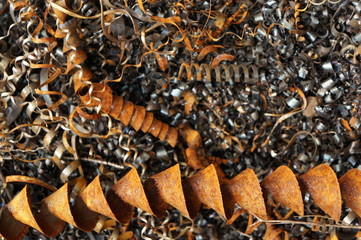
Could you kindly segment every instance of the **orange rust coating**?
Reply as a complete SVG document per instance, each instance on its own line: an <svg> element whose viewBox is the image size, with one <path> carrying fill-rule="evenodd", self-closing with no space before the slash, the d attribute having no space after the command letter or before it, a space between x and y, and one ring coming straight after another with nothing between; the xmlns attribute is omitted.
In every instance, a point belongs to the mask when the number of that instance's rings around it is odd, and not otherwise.
<svg viewBox="0 0 361 240"><path fill-rule="evenodd" d="M159 134L158 137L160 140L164 140L165 139L167 134L170 127L168 124L162 123L161 129Z"/></svg>
<svg viewBox="0 0 361 240"><path fill-rule="evenodd" d="M109 114L111 116L114 118L117 118L120 114L123 108L123 98L119 96L114 96L113 99L113 103L110 109Z"/></svg>
<svg viewBox="0 0 361 240"><path fill-rule="evenodd" d="M173 148L177 143L178 139L178 132L176 128L172 127L170 127L168 131L167 135L165 139Z"/></svg>
<svg viewBox="0 0 361 240"><path fill-rule="evenodd" d="M99 83L94 83L92 88L88 85L77 86L78 95L85 106L100 106L101 111L120 121L125 125L131 125L136 131L141 130L144 132L148 132L161 140L165 140L173 147L177 144L178 138L178 132L175 128L171 127L167 124L157 120L151 112L147 112L144 107L135 105L129 101L125 101L122 97L113 95L110 87Z"/></svg>
<svg viewBox="0 0 361 240"><path fill-rule="evenodd" d="M117 118L120 121L125 125L129 125L132 115L133 117L134 109L135 105L132 103L128 101L124 101L123 103L123 107L121 112Z"/></svg>
<svg viewBox="0 0 361 240"><path fill-rule="evenodd" d="M40 211L32 211L32 206L28 184L6 205L1 209L2 213L0 217L0 234L8 239L20 239L26 234L29 225L48 236L55 236L63 230L66 222L71 224L84 231L91 231L95 226L101 214L123 223L127 223L134 216L133 207L139 208L160 218L164 217L167 209L171 206L179 210L182 215L188 218L195 218L202 206L210 207L226 220L232 219L236 213L233 211L236 204L245 210L263 219L267 219L266 202L263 197L266 193L275 198L275 193L269 190L278 182L288 179L293 182L296 178L288 167L282 166L277 169L260 184L253 170L247 169L231 179L218 178L215 165L211 165L199 171L193 176L182 181L179 164L151 177L143 184L136 170L132 169L114 185L110 189L106 194L103 192L101 180L97 177L81 191L79 195L74 197L74 203L70 205L70 187L68 183L41 201ZM318 183L313 182L318 188L319 194L327 198L330 191L338 191L340 183L345 204L360 216L359 203L361 196L360 186L361 178L361 170L353 169L340 178L338 182L334 183L331 168L325 164L321 164L303 175L299 177L300 181L309 183L317 179ZM277 197L281 199L287 198L294 199L292 192L281 191ZM333 203L341 212L341 207L337 204L342 200L334 195ZM314 197L312 190L308 188L316 205L321 207ZM299 195L300 191L296 179L295 192ZM331 212L331 216L335 221L339 216ZM288 208L293 206L286 202ZM327 171L323 174L318 175L322 171ZM34 217L33 212L38 212ZM278 196L282 193L286 196ZM292 209L298 209L297 205Z"/></svg>
<svg viewBox="0 0 361 240"><path fill-rule="evenodd" d="M161 129L162 123L162 122L156 119L154 119L149 131L153 136L158 137L159 134Z"/></svg>
<svg viewBox="0 0 361 240"><path fill-rule="evenodd" d="M298 182L295 175L293 173L289 168L285 166L281 166L276 170L268 176L261 182L261 186L265 189L265 193L272 195L275 200L283 205L287 206L298 214L302 216L304 213L304 208L303 203L302 196ZM292 198L288 197L292 195Z"/></svg>
<svg viewBox="0 0 361 240"><path fill-rule="evenodd" d="M77 94L78 92L78 91L84 83L84 82L89 81L90 81L93 76L92 72L87 68L83 67L84 68L79 69L75 72L73 76L74 84L74 89Z"/></svg>
<svg viewBox="0 0 361 240"><path fill-rule="evenodd" d="M335 173L329 165L322 164L301 175L299 179L302 188L303 187L308 191L313 199L315 204L319 206L322 210L338 222L340 220L342 203L341 196L340 186ZM325 191L328 194L324 194Z"/></svg>
<svg viewBox="0 0 361 240"><path fill-rule="evenodd" d="M202 145L202 140L201 136L199 132L191 128L187 127L187 128L182 129L181 133L183 136L185 140L188 144L189 147L193 147L197 149L198 148Z"/></svg>
<svg viewBox="0 0 361 240"><path fill-rule="evenodd" d="M73 74L74 90L85 106L101 106L101 111L120 121L125 125L131 125L136 131L141 130L144 132L149 132L154 136L166 141L174 148L178 141L178 131L172 127L155 119L152 113L146 112L145 108L141 106L137 106L130 102L126 101L120 96L113 96L110 87L104 84L98 83L91 83L93 73L83 64L87 58L86 52L80 48L81 44L81 34L78 34L76 29L77 21L65 23L67 15L61 11L53 9L54 13L59 19L59 24L53 35L57 38L64 38L63 49L64 53L70 51L67 55L67 66L65 72L62 74ZM66 7L66 4L64 0L57 0L56 2L61 6Z"/></svg>
<svg viewBox="0 0 361 240"><path fill-rule="evenodd" d="M345 204L355 211L355 213L359 216L361 216L361 199L360 195L361 191L361 171L357 169L351 169L338 180L340 184L341 192L342 197Z"/></svg>
<svg viewBox="0 0 361 240"><path fill-rule="evenodd" d="M148 132L152 124L154 117L153 113L149 112L146 112L146 115L144 119L143 123L141 127L141 130L144 132Z"/></svg>
<svg viewBox="0 0 361 240"><path fill-rule="evenodd" d="M144 117L145 119L146 112L145 108L140 106L135 106L135 111L133 115L132 119L130 123L130 124L137 132L140 129L143 123ZM165 139L160 139L163 140Z"/></svg>
<svg viewBox="0 0 361 240"><path fill-rule="evenodd" d="M195 170L197 170L203 168L203 165L200 160L197 151L197 149L193 147L188 147L185 151L185 152L187 159L187 164L193 168Z"/></svg>

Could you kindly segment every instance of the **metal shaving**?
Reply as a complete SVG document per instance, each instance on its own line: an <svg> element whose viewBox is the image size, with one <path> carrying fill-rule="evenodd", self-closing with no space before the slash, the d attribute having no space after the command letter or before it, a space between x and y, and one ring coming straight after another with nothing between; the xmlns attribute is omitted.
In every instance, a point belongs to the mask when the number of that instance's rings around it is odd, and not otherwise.
<svg viewBox="0 0 361 240"><path fill-rule="evenodd" d="M339 176L352 168L360 168L361 100L361 4L358 0L318 1L170 1L155 0L143 2L145 13L136 1L76 1L72 7L77 15L91 17L83 19L76 17L60 27L69 31L74 27L82 39L82 46L88 57L85 64L93 73L93 82L108 81L114 93L154 113L161 120L179 128L189 125L200 132L203 140L203 155L229 159L221 166L227 176L232 177L246 168L254 169L260 180L279 165L287 165L295 172L300 174L321 163L328 163ZM51 49L49 43L35 43L34 39L52 37L45 27L34 37L33 33L42 18L45 25L55 29L56 19L44 11L56 3L52 1L29 1L23 6L16 1L2 2L0 20L0 132L0 182L4 183L3 176L18 174L36 177L56 187L79 176L83 176L89 180L101 173L119 179L129 164L137 169L143 181L180 161L184 176L195 174L186 164L182 143L174 149L149 135L138 132L105 116L95 120L76 117L73 122L85 131L91 131L99 136L116 129L106 138L77 136L69 127L69 116L80 102L73 89L72 75L60 74L55 81L40 87L40 91L53 91L57 94L40 94L36 90L58 69L66 69L68 53L64 53L62 43ZM193 222L183 217L176 210L169 210L166 219L157 219L138 210L128 228L139 239L260 239L266 230L263 224L250 235L244 235L247 225L247 215L241 215L232 225L228 225L212 210L203 210ZM283 226L293 238L325 239L334 229L310 230L311 226ZM6 204L21 188L16 185L0 186L0 207ZM59 238L77 239L94 237L68 226ZM306 194L305 201L307 215L323 214ZM193 94L196 100L187 114L185 92ZM39 232L32 230L26 238L46 239ZM222 54L234 56L234 60L224 59L218 63L213 60ZM97 235L95 239L108 238L113 232L107 230ZM345 209L348 216L342 216L347 223L355 221L349 209ZM41 189L32 188L41 200L47 193ZM174 19L173 23L157 22L155 17ZM165 70L159 65L159 59L169 62ZM100 18L101 11L119 11ZM62 96L67 99L58 106L51 108ZM35 64L52 64L57 67L34 67ZM339 232L339 236L355 236L353 232ZM23 14L32 12L38 16L25 19ZM212 45L213 50L205 54L202 48ZM310 134L298 135L299 131Z"/></svg>

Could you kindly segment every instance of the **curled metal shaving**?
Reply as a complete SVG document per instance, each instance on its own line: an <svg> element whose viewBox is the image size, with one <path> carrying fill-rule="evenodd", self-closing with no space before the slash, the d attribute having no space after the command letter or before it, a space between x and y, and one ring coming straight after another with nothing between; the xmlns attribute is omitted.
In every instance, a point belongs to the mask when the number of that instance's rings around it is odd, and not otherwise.
<svg viewBox="0 0 361 240"><path fill-rule="evenodd" d="M30 226L49 236L56 236L61 232L66 221L85 231L90 231L96 226L100 214L107 216L124 224L128 223L132 215L133 206L137 207L152 215L163 217L169 204L179 210L181 214L187 218L195 218L203 203L214 210L221 216L228 221L234 222L234 205L238 204L260 219L267 221L266 203L262 196L262 191L272 195L276 199L302 216L304 212L302 198L297 179L290 169L284 166L277 169L260 183L252 170L248 169L231 179L225 179L217 175L215 166L211 165L203 169L191 177L182 181L178 164L148 179L143 186L135 169L131 169L127 174L111 187L106 197L104 196L99 175L88 186L81 177L72 193L78 194L72 197L69 192L70 188L68 182L42 201L42 209L36 217L32 213L28 185L11 201L2 209L0 233L8 239L17 239L22 237ZM335 220L339 220L341 213L341 192L346 205L350 207L359 215L360 211L359 202L360 188L358 184L361 176L360 170L352 169L338 180L330 167L324 164L318 166L299 177L300 183L305 185L316 203ZM154 230L145 226L142 230L143 236L153 233L146 230ZM153 220L147 220L142 215L138 219L152 225ZM330 192L336 197L323 199ZM288 200L290 193L297 201ZM69 202L70 197L74 199L74 203L72 207ZM58 205L59 201L63 202L60 208ZM19 209L18 204L26 206ZM338 188L337 180L341 184ZM255 188L248 188L251 184ZM3 226L10 226L10 229Z"/></svg>

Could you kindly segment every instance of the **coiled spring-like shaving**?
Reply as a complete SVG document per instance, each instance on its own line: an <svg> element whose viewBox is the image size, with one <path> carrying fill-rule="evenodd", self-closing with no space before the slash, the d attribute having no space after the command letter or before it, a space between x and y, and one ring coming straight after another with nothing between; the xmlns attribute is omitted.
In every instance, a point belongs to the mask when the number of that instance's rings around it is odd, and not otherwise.
<svg viewBox="0 0 361 240"><path fill-rule="evenodd" d="M249 84L259 82L259 74L258 69L255 65L235 64L222 64L214 68L206 64L194 64L182 63L179 70L178 76L178 80L180 80L185 76L188 81L194 80L201 81L215 81L220 82L224 81L227 82L240 83L240 82Z"/></svg>
<svg viewBox="0 0 361 240"><path fill-rule="evenodd" d="M81 99L86 106L96 106L100 105L101 111L120 121L125 125L131 125L136 131L141 130L146 133L148 132L162 140L166 140L173 148L176 144L178 139L178 130L172 127L167 124L157 120L151 112L147 112L144 107L135 105L119 96L113 96L109 87L102 84L95 83L93 86L93 92L89 91L91 88L86 85L81 86L77 91Z"/></svg>
<svg viewBox="0 0 361 240"><path fill-rule="evenodd" d="M51 185L59 184L58 175L63 183L80 175L93 179L97 173L116 176L128 158L141 174L139 178L158 173L179 160L189 167L184 175L193 175L191 168L200 172L184 182L167 174L177 168L160 173L167 177L166 190L162 189L158 175L151 178L143 187L138 180L115 185L113 191L127 187L138 190L148 198L139 203L122 196L121 200L160 217L158 210L164 207L162 194L180 185L182 190L175 192L169 202L187 217L194 217L202 202L214 209L223 217L231 221L235 202L259 218L281 218L270 199L263 201L259 190L293 211L301 215L304 211L311 215L314 207L306 194L303 207L298 184L309 191L315 204L336 220L340 219L340 189L344 199L344 203L360 216L359 170L352 170L337 181L331 169L322 165L296 179L288 168L282 167L263 180L260 187L251 170L247 170L232 180L221 178L217 167L218 180L211 167L201 170L207 163L218 160L204 157L210 154L229 158L221 164L229 177L250 166L260 176L269 171L269 167L287 163L295 171L303 173L316 163L327 162L335 172L344 174L346 170L360 166L360 107L360 72L359 65L361 50L360 16L361 5L358 0L342 1L205 1L132 1L50 0L46 1L10 0L1 5L0 68L0 92L2 107L0 111L0 176L3 183L0 189L3 211L0 229L9 238L21 236L30 225L52 237L68 222L89 232L99 213L90 213L87 208L123 222L122 216L129 217L131 210L119 217L115 208L106 213L96 209L89 201L104 202L113 192L94 198L81 191L78 201L74 198L77 194L62 195L68 187L64 187L45 200L40 216L29 208L36 206L27 202L26 189L11 202L17 188L6 184L2 175L20 174L39 177ZM235 239L245 221L240 221L228 228L223 228L221 218L204 211L189 229L181 227L183 216L174 223L184 232L190 229L188 238L219 237ZM130 127L122 129L120 122L113 125L110 115L137 130L147 131L174 146L179 135L175 129L157 120L142 107L126 101L132 99L150 111L158 111L178 129L187 146L179 144L173 150L168 146L161 146L148 135L136 134ZM159 220L146 213L147 219L140 217L129 223L136 236L145 239L155 239L154 228ZM285 230L297 238L321 238L322 231L307 234L301 228L309 229L309 221L306 227L295 225ZM172 221L180 215L174 209L163 222ZM30 189L37 200L44 197L37 189ZM260 228L251 237L262 238L264 229ZM110 85L120 97L113 95L111 89L103 83L121 81ZM81 231L70 228L62 234L76 234ZM302 137L305 133L313 139L314 145L309 146L309 141ZM182 81L169 82L175 72ZM183 195L183 204L175 204L173 200ZM243 195L250 196L251 205L244 201ZM171 231L174 227L162 224L161 228ZM208 202L208 193L214 193L215 199ZM142 223L149 227L149 233L144 234L146 227L140 230ZM239 180L245 187L240 190L236 187ZM84 191L92 191L95 180ZM67 207L64 211L56 210L61 204ZM188 80L207 81L205 85ZM164 239L172 239L171 235L164 234ZM31 236L38 235L43 235L33 230ZM100 111L95 114L88 114L95 109ZM284 126L278 128L280 121L284 121ZM102 182L97 189L108 185ZM132 169L128 174L137 176ZM112 206L111 201L102 206ZM299 89L298 95L291 89ZM186 128L192 126L199 131Z"/></svg>
<svg viewBox="0 0 361 240"><path fill-rule="evenodd" d="M179 210L182 215L188 218L194 218L201 209L202 204L214 210L225 219L232 219L236 204L261 219L267 219L266 205L263 196L271 195L273 199L302 216L304 212L304 207L299 184L308 191L316 204L336 221L340 220L341 210L341 195L345 205L351 208L360 216L361 212L361 170L353 169L349 171L339 179L328 165L321 164L297 178L288 167L282 165L260 183L253 170L248 169L231 179L226 179L217 175L215 165L210 165L191 177L182 181L179 165L174 166L149 178L143 185L135 169L131 170L104 194L99 176L83 189L75 199L73 207L69 202L70 197L68 183L43 200L40 212L34 216L31 210L32 204L29 195L29 187L27 186L10 202L2 210L2 215L0 219L0 232L6 239L20 239L30 226L49 236L55 236L61 232L67 222L85 231L90 231L95 227L100 214L116 220L122 223L127 223L132 216L133 207L139 208L158 217L163 217L169 205Z"/></svg>
<svg viewBox="0 0 361 240"><path fill-rule="evenodd" d="M118 96L113 96L110 88L101 84L91 82L93 74L88 68L86 68L84 63L87 58L86 54L81 48L82 40L81 40L77 31L77 23L76 19L73 19L66 21L66 15L61 12L55 11L61 23L54 35L59 38L64 38L63 53L71 50L68 55L67 68L65 73L69 73L73 71L74 88L76 93L79 95L85 106L100 106L100 109L106 114L108 114L126 125L131 125L136 131L141 130L144 132L149 132L154 136L162 140L166 140L173 148L177 142L178 136L178 131L167 124L163 123L155 118L151 112L147 112L144 107L134 105L133 103L123 100L123 98Z"/></svg>

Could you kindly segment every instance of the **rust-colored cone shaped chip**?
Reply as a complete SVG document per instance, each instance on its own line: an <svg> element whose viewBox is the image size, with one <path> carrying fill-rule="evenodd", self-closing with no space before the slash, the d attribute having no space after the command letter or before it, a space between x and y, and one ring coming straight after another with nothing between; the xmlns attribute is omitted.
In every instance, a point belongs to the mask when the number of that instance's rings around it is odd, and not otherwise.
<svg viewBox="0 0 361 240"><path fill-rule="evenodd" d="M25 186L20 193L18 193L10 203L6 207L3 211L0 222L2 226L10 226L9 229L0 229L1 234L5 236L8 239L17 239L22 238L26 231L27 227L23 224L25 224L34 228L48 236L53 237L60 233L63 229L65 225L65 222L59 219L54 216L47 210L46 205L43 201L43 203L39 214L34 217L31 207L32 205L31 200L29 197L29 193L28 186ZM14 224L15 228L11 225L7 224ZM8 232L11 230L13 232Z"/></svg>
<svg viewBox="0 0 361 240"><path fill-rule="evenodd" d="M303 174L299 177L300 181L304 186L307 191L309 191L311 196L314 201L315 205L319 206L320 208L332 218L337 221L340 219L342 205L340 187L338 182L337 177L333 170L328 165L322 164Z"/></svg>
<svg viewBox="0 0 361 240"><path fill-rule="evenodd" d="M122 178L110 189L109 194L107 198L109 205L114 213L121 223L126 223L130 219L133 207L132 206L139 208L149 213L154 215L150 207L140 179L136 170L133 168Z"/></svg>
<svg viewBox="0 0 361 240"><path fill-rule="evenodd" d="M146 114L146 109L144 107L138 106L135 105L135 110L132 118L130 124L137 132L141 127L145 118Z"/></svg>
<svg viewBox="0 0 361 240"><path fill-rule="evenodd" d="M107 86L105 86L105 88L103 92L95 92L93 96L93 97L98 98L102 98L102 102L97 104L101 104L101 109L104 113L108 114L111 108L113 101L113 95L111 95L111 92L110 88ZM109 91L110 93L108 93Z"/></svg>
<svg viewBox="0 0 361 240"><path fill-rule="evenodd" d="M128 101L123 101L123 105L122 110L117 118L120 121L125 125L127 125L129 124L134 112L134 109L135 105Z"/></svg>
<svg viewBox="0 0 361 240"><path fill-rule="evenodd" d="M76 199L73 210L69 203L69 186L67 182L58 190L43 200L43 202L51 213L60 219L71 224L84 231L91 231L95 226L98 220L98 214L91 211L86 207L83 201L79 198Z"/></svg>
<svg viewBox="0 0 361 240"><path fill-rule="evenodd" d="M65 221L85 231L91 231L97 223L100 214L110 217L122 223L128 223L133 213L133 207L141 208L151 214L162 217L168 207L172 206L176 208L186 217L195 218L200 209L202 204L213 209L230 223L236 219L242 211L246 210L262 219L266 219L266 211L259 183L254 172L248 169L228 181L221 173L221 178L217 177L216 167L212 164L182 182L179 165L174 166L151 177L146 182L144 188L135 169L132 169L111 188L106 199L103 193L99 177L95 178L76 198L72 208L69 203L69 189L67 183L61 188L42 201L41 209L37 215L32 215L31 204L26 187L11 201L1 209L2 213L0 217L0 234L7 239L21 239L30 226L50 237L54 236L63 230ZM337 221L340 217L341 205L340 192L342 192L345 204L351 208L360 216L361 196L361 171L356 169L351 170L339 179L340 185L337 181L336 175L329 166L322 164L299 177L302 189L310 192L315 204ZM277 169L273 173L263 180L261 184L263 192L272 196L277 201L298 213L303 215L303 204L300 195L300 188L295 177L289 168L283 166ZM276 229L268 238L277 239L283 232ZM243 208L241 211L233 212L236 204Z"/></svg>
<svg viewBox="0 0 361 240"><path fill-rule="evenodd" d="M42 232L41 228L40 227L36 221L35 218L32 213L31 206L31 201L28 194L28 186L25 186L8 205L7 207L14 217L16 219Z"/></svg>
<svg viewBox="0 0 361 240"><path fill-rule="evenodd" d="M165 140L166 137L169 129L170 127L168 124L164 123L162 123L161 129L159 134L158 137L160 140Z"/></svg>
<svg viewBox="0 0 361 240"><path fill-rule="evenodd" d="M165 139L169 144L170 146L175 147L176 143L177 145L178 139L178 132L176 128L172 127L170 127L168 131Z"/></svg>
<svg viewBox="0 0 361 240"><path fill-rule="evenodd" d="M196 217L197 213L200 209L202 203L209 207L213 209L224 218L226 219L226 215L224 210L222 196L220 187L216 171L214 165L211 165L206 168L200 171L196 174L183 182L183 187L185 194L186 201L189 214L192 219Z"/></svg>
<svg viewBox="0 0 361 240"><path fill-rule="evenodd" d="M64 228L66 223L62 220L53 215L49 210L47 204L46 204L43 199L39 214L36 215L35 218L39 225L42 229L42 232L46 235L50 237L54 237L64 230Z"/></svg>
<svg viewBox="0 0 361 240"><path fill-rule="evenodd" d="M100 176L98 176L81 192L80 197L88 208L93 211L101 214L113 219L117 219L113 213L107 202L102 190L100 180Z"/></svg>
<svg viewBox="0 0 361 240"><path fill-rule="evenodd" d="M340 187L342 195L344 202L345 205L349 207L360 217L361 217L361 171L357 169L351 169L344 175L339 179Z"/></svg>
<svg viewBox="0 0 361 240"><path fill-rule="evenodd" d="M154 116L152 112L146 112L146 114L143 122L141 127L141 131L145 132L149 132L148 131L150 128L154 119Z"/></svg>
<svg viewBox="0 0 361 240"><path fill-rule="evenodd" d="M19 221L15 219L11 212L9 211L8 204L4 209L3 207L0 217L0 235L6 239L22 239L26 233L28 229L28 226Z"/></svg>
<svg viewBox="0 0 361 240"><path fill-rule="evenodd" d="M226 210L227 218L231 219L234 212L234 205L237 204L241 207L263 219L267 219L266 209L261 188L258 180L256 175L253 170L247 169L230 180L229 180L224 184L221 185L222 192Z"/></svg>
<svg viewBox="0 0 361 240"><path fill-rule="evenodd" d="M168 207L168 204L179 210L182 215L190 219L186 204L182 186L179 163L178 164L164 171L153 176L147 180L144 187L148 197L151 206L155 214L160 217L164 217L165 212Z"/></svg>
<svg viewBox="0 0 361 240"><path fill-rule="evenodd" d="M156 119L154 119L150 128L149 133L151 133L154 137L158 137L159 134L161 129L162 123L162 122Z"/></svg>
<svg viewBox="0 0 361 240"><path fill-rule="evenodd" d="M109 115L113 117L113 118L117 118L122 110L123 106L123 101L124 101L122 97L118 96L114 96L113 99L113 103L109 112Z"/></svg>
<svg viewBox="0 0 361 240"><path fill-rule="evenodd" d="M304 206L302 198L302 194L296 177L292 171L288 167L284 166L280 166L272 173L264 179L261 183L262 188L266 194L269 194L278 202L294 211L302 217L304 213Z"/></svg>

